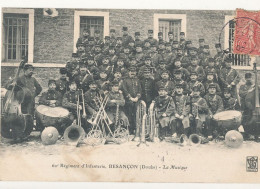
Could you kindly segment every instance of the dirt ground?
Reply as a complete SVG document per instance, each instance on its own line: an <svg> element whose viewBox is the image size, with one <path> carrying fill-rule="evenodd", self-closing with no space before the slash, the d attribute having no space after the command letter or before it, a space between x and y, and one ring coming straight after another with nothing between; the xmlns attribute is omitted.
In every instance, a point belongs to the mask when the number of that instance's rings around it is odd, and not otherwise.
<svg viewBox="0 0 260 189"><path fill-rule="evenodd" d="M28 141L13 145L1 142L0 147L0 180L57 181L95 181L146 182L256 182L260 183L260 176L258 172L246 172L246 156L260 156L260 144L252 141L244 141L242 145L238 148L231 148L226 146L224 141L217 142L213 141L206 144L202 144L198 146L181 146L175 143L167 142L152 143L148 142L137 147L138 142L131 141L121 144L110 144L95 146L90 146L83 144L78 147L66 144L63 140L58 140L56 144L44 146L41 142L39 132L33 132Z"/></svg>

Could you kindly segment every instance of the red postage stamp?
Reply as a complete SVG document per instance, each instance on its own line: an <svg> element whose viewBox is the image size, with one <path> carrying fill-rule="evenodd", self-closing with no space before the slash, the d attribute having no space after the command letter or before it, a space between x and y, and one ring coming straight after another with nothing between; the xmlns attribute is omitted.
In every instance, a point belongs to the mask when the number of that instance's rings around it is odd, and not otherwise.
<svg viewBox="0 0 260 189"><path fill-rule="evenodd" d="M233 52L237 54L245 54L256 55L260 55L260 11L256 12L252 11L248 11L240 9L237 9L236 14L236 23L234 35Z"/></svg>

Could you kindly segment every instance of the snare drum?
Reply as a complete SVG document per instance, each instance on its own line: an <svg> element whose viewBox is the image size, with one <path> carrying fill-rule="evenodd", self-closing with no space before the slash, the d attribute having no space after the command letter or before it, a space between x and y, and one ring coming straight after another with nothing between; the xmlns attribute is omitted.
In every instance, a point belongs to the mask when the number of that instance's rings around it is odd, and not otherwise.
<svg viewBox="0 0 260 189"><path fill-rule="evenodd" d="M231 130L237 130L238 128L241 124L242 115L241 112L233 110L228 110L230 111L225 111L217 113L213 116L213 119L217 122L217 126L222 128L228 131Z"/></svg>
<svg viewBox="0 0 260 189"><path fill-rule="evenodd" d="M37 128L38 126L42 129L44 129L44 127L52 126L58 128L56 129L60 130L60 127L66 127L70 125L71 124L71 120L69 118L69 112L67 109L60 107L51 107L43 105L39 105L36 109L36 110L35 114L37 123Z"/></svg>

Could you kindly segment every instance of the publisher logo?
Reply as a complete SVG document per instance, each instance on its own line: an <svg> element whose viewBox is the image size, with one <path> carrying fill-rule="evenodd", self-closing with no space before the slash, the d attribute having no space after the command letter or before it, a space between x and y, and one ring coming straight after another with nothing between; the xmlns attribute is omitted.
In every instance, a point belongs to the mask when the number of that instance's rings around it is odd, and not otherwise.
<svg viewBox="0 0 260 189"><path fill-rule="evenodd" d="M248 172L258 172L258 157L256 156L247 156L246 163L247 168L246 166L247 173Z"/></svg>

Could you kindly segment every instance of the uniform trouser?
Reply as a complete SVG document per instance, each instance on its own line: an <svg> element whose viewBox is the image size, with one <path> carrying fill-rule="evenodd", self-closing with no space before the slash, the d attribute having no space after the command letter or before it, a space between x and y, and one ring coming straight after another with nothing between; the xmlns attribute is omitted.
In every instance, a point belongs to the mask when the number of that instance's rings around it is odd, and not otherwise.
<svg viewBox="0 0 260 189"><path fill-rule="evenodd" d="M205 115L199 115L198 119L197 119L193 117L190 119L191 127L191 133L195 133L199 135L203 136L205 135L204 133L206 132L203 132L203 126L205 122L206 118L205 119Z"/></svg>
<svg viewBox="0 0 260 189"><path fill-rule="evenodd" d="M136 115L137 107L137 103L130 102L126 102L125 109L126 116L128 117L129 123L129 130L130 134L134 134L134 130L136 129Z"/></svg>
<svg viewBox="0 0 260 189"><path fill-rule="evenodd" d="M184 128L184 126L181 119L176 119L174 120L173 121L171 125L171 134L177 133L177 135L178 137L183 134L187 135L188 137L190 128L188 127L189 128Z"/></svg>
<svg viewBox="0 0 260 189"><path fill-rule="evenodd" d="M207 136L211 136L217 131L219 133L222 131L217 127L217 123L214 119L209 116L207 116L206 119L206 134Z"/></svg>

